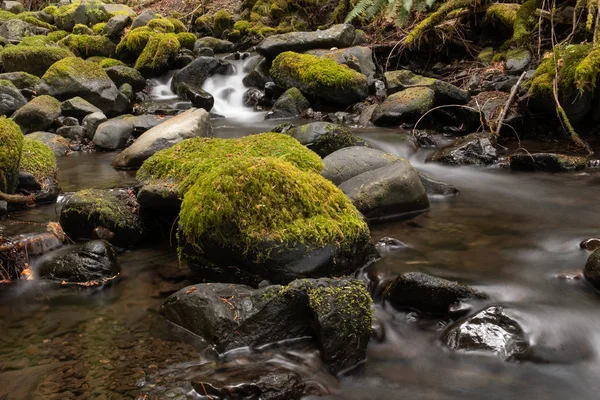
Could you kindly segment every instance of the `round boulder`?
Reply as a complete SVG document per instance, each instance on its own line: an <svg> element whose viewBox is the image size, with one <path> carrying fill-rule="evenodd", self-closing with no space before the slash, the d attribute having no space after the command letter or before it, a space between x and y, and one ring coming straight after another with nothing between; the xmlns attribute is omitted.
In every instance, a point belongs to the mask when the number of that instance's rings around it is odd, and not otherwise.
<svg viewBox="0 0 600 400"><path fill-rule="evenodd" d="M363 146L353 146L340 149L323 158L324 168L321 175L338 185L356 176L366 172L399 162L401 158L397 156L375 149Z"/></svg>
<svg viewBox="0 0 600 400"><path fill-rule="evenodd" d="M427 87L413 87L393 94L387 97L374 111L371 117L371 121L376 125L381 126L386 126L399 125L403 123L415 123L419 118L433 107L435 103L435 92L431 89Z"/></svg>
<svg viewBox="0 0 600 400"><path fill-rule="evenodd" d="M355 146L366 146L364 140L352 134L349 129L343 126L327 122L314 122L294 128L285 133L293 137L323 158L343 148Z"/></svg>

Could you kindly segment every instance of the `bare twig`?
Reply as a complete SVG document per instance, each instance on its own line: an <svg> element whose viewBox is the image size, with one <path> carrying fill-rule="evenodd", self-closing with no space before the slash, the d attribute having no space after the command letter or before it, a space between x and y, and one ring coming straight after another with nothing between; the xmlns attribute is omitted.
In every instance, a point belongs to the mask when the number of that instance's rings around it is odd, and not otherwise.
<svg viewBox="0 0 600 400"><path fill-rule="evenodd" d="M505 118L515 97L522 82L526 75L526 72L523 72L516 83L512 88L509 96L505 104L503 109L496 122L496 131L494 135L499 136Z"/></svg>
<svg viewBox="0 0 600 400"><path fill-rule="evenodd" d="M420 117L415 124L412 131L413 136L416 140L416 132L418 124L430 113L437 110L445 108L462 108L471 110L477 112L480 116L480 121L484 122L481 118L482 118L483 113L479 110L469 106L461 105L442 105L433 108L429 110Z"/></svg>

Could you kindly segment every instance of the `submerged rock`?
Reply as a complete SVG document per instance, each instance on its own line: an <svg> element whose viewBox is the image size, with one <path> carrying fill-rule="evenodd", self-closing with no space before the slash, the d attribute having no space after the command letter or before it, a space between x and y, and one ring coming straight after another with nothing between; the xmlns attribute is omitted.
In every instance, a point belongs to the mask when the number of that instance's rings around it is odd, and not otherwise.
<svg viewBox="0 0 600 400"><path fill-rule="evenodd" d="M266 114L265 119L281 119L296 118L310 108L310 104L298 89L294 88L290 88L283 93L277 100L270 111Z"/></svg>
<svg viewBox="0 0 600 400"><path fill-rule="evenodd" d="M360 174L340 184L339 188L350 198L357 209L369 220L378 221L395 218L403 214L423 211L429 208L429 202L418 173L407 160L402 159L392 164Z"/></svg>
<svg viewBox="0 0 600 400"><path fill-rule="evenodd" d="M340 48L350 47L353 43L355 38L355 30L353 26L349 24L341 24L333 26L327 30L311 32L293 32L269 36L257 46L256 51L261 55L269 59L273 59L281 53L288 51L301 52L313 49L327 49L335 47Z"/></svg>
<svg viewBox="0 0 600 400"><path fill-rule="evenodd" d="M200 284L184 288L170 297L160 306L159 311L166 319L202 337L215 346L218 353L244 346L258 346L283 340L311 336L315 339L321 350L322 356L332 372L336 373L351 367L364 360L371 330L371 299L363 283L357 280L345 279L338 280L330 279L305 279L292 282L286 286L272 286L256 289L247 286L217 283Z"/></svg>
<svg viewBox="0 0 600 400"><path fill-rule="evenodd" d="M160 150L168 148L188 138L199 137L208 137L212 136L212 128L210 124L208 113L203 109L190 109L149 130L140 136L132 145L117 156L112 164L115 168L124 169L130 169L139 168L145 160Z"/></svg>
<svg viewBox="0 0 600 400"><path fill-rule="evenodd" d="M590 239L583 240L580 244L580 248L586 250L593 251L599 248L600 248L600 238L588 238Z"/></svg>
<svg viewBox="0 0 600 400"><path fill-rule="evenodd" d="M497 161L498 157L496 147L496 138L492 133L486 132L474 133L462 138L458 139L452 144L437 151L428 157L428 161L440 162L445 164L454 165L474 165L481 166L490 165Z"/></svg>
<svg viewBox="0 0 600 400"><path fill-rule="evenodd" d="M405 122L414 123L435 105L435 92L429 88L425 87L409 88L391 95L386 98L383 103L377 106L373 112L371 119L374 125L383 126L399 125Z"/></svg>
<svg viewBox="0 0 600 400"><path fill-rule="evenodd" d="M42 263L38 272L39 276L45 279L55 280L68 283L75 283L100 284L116 276L121 271L114 250L110 244L103 240L93 240L85 244L80 248L63 255L47 260Z"/></svg>
<svg viewBox="0 0 600 400"><path fill-rule="evenodd" d="M129 247L136 244L140 240L142 228L138 213L136 201L126 192L106 190L87 189L66 196L66 200L62 209L60 217L60 222L66 234L73 240L90 239L94 237L94 230L98 227L107 228L115 234L111 242L115 245L121 247Z"/></svg>
<svg viewBox="0 0 600 400"><path fill-rule="evenodd" d="M451 349L459 351L492 353L504 359L513 359L529 350L529 345L526 335L521 326L511 315L509 310L501 306L491 306L472 316L459 321L449 327L442 336L442 342Z"/></svg>
<svg viewBox="0 0 600 400"><path fill-rule="evenodd" d="M343 126L327 122L315 122L290 129L286 133L294 138L323 158L343 148L358 146L367 146L364 140L352 134L349 129Z"/></svg>
<svg viewBox="0 0 600 400"><path fill-rule="evenodd" d="M520 153L518 154L513 154L510 158L510 167L512 170L531 171L554 172L570 172L578 170L585 169L587 165L587 160L585 157L573 156L569 156L561 154L547 153Z"/></svg>
<svg viewBox="0 0 600 400"><path fill-rule="evenodd" d="M422 173L419 173L420 178L428 196L455 196L459 194L459 190L454 186L450 184L444 182L438 181Z"/></svg>
<svg viewBox="0 0 600 400"><path fill-rule="evenodd" d="M407 272L399 275L385 290L384 296L385 300L397 307L405 307L414 308L421 311L432 312L447 313L451 305L461 302L462 300L477 299L485 299L487 296L481 292L466 285L456 282L417 272Z"/></svg>

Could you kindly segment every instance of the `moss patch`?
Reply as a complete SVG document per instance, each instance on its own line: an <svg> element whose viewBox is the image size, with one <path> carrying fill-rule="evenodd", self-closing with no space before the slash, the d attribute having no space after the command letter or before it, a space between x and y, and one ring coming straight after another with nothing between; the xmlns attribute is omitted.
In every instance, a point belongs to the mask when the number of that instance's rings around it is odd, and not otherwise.
<svg viewBox="0 0 600 400"><path fill-rule="evenodd" d="M43 183L47 179L55 175L57 166L54 152L46 145L40 142L29 139L26 137L24 141L20 166L21 171L31 173L39 183Z"/></svg>
<svg viewBox="0 0 600 400"><path fill-rule="evenodd" d="M513 26L513 42L517 44L521 44L529 38L539 18L534 14L539 5L539 0L527 0L518 9Z"/></svg>
<svg viewBox="0 0 600 400"><path fill-rule="evenodd" d="M177 33L177 38L179 41L182 47L192 50L194 49L194 45L197 39L197 37L192 33L184 32L180 32L182 33Z"/></svg>
<svg viewBox="0 0 600 400"><path fill-rule="evenodd" d="M126 64L119 60L111 58L103 58L99 63L100 67L105 68L109 68L115 66L126 66Z"/></svg>
<svg viewBox="0 0 600 400"><path fill-rule="evenodd" d="M36 46L41 47L48 46L52 46L57 47L56 43L50 38L44 35L36 35L24 37L22 41L17 46Z"/></svg>
<svg viewBox="0 0 600 400"><path fill-rule="evenodd" d="M2 63L6 72L23 71L37 76L41 76L56 62L68 57L75 57L71 51L62 48L35 46L13 46L4 49L2 52Z"/></svg>
<svg viewBox="0 0 600 400"><path fill-rule="evenodd" d="M0 191L7 193L13 193L16 187L16 172L19 166L23 145L23 135L18 125L13 121L4 117L0 117Z"/></svg>
<svg viewBox="0 0 600 400"><path fill-rule="evenodd" d="M597 56L591 44L584 44L582 45L570 45L563 48L556 46L555 51L559 66L558 71L558 82L559 92L566 90L571 87L579 86L582 89L592 84L592 79L596 79L598 70L594 68L594 60ZM549 54L539 65L532 79L530 87L530 92L534 97L549 96L553 96L553 80L556 75L555 70L554 54Z"/></svg>
<svg viewBox="0 0 600 400"><path fill-rule="evenodd" d="M63 78L68 78L80 75L84 76L88 79L109 79L105 72L98 64L91 62L87 62L77 57L70 57L59 61L52 65L43 76L42 79L48 82L54 82Z"/></svg>
<svg viewBox="0 0 600 400"><path fill-rule="evenodd" d="M110 229L115 227L122 228L132 227L136 225L135 214L131 212L128 208L123 206L122 200L112 191L92 189L86 189L73 194L69 202L65 207L68 210L63 210L63 215L65 212L74 213L83 213L87 214L89 220L93 220L97 221L102 225Z"/></svg>
<svg viewBox="0 0 600 400"><path fill-rule="evenodd" d="M175 57L181 46L179 41L174 33L161 33L152 35L137 60L134 67L137 69L152 70L161 70L167 68L171 59Z"/></svg>
<svg viewBox="0 0 600 400"><path fill-rule="evenodd" d="M54 42L58 42L59 41L65 37L69 35L69 32L62 30L56 30L58 31L51 32L47 35L48 39L49 39Z"/></svg>
<svg viewBox="0 0 600 400"><path fill-rule="evenodd" d="M114 54L115 46L107 36L97 36L86 34L72 34L59 41L59 44L68 48L75 54L85 58L93 56L100 56L109 57Z"/></svg>
<svg viewBox="0 0 600 400"><path fill-rule="evenodd" d="M79 35L83 34L88 35L92 35L94 34L92 29L85 25L81 24L76 24L73 29L72 33L75 34Z"/></svg>
<svg viewBox="0 0 600 400"><path fill-rule="evenodd" d="M147 27L153 31L155 32L162 33L172 33L176 30L175 29L174 25L168 19L162 18L151 19L147 24Z"/></svg>
<svg viewBox="0 0 600 400"><path fill-rule="evenodd" d="M134 29L130 31L125 35L117 46L116 50L118 54L126 52L129 52L137 56L141 53L148 42L153 33L149 28L145 27L140 27Z"/></svg>
<svg viewBox="0 0 600 400"><path fill-rule="evenodd" d="M266 242L280 242L289 246L300 244L318 248L332 243L344 248L368 234L368 227L350 201L335 185L313 172L302 171L286 161L271 157L262 158L245 157L233 159L207 171L191 187L184 197L180 215L180 227L188 242L195 245L204 238L217 242L225 248L238 248L245 254L254 254L254 262L269 258L270 254L263 253L261 244Z"/></svg>
<svg viewBox="0 0 600 400"><path fill-rule="evenodd" d="M185 27L184 23L179 20L175 18L167 18L168 21L173 25L175 34L176 33L180 33L187 32L186 25Z"/></svg>
<svg viewBox="0 0 600 400"><path fill-rule="evenodd" d="M485 19L489 22L493 22L497 21L509 27L513 27L515 23L517 16L517 12L520 6L519 4L511 3L493 3L487 8L486 13Z"/></svg>

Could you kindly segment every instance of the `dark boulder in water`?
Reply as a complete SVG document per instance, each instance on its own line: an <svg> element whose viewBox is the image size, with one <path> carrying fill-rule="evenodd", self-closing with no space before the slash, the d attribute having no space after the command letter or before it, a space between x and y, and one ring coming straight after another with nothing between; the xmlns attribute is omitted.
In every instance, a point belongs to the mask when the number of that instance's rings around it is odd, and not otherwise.
<svg viewBox="0 0 600 400"><path fill-rule="evenodd" d="M568 172L585 169L587 165L587 161L585 157L573 156L569 156L561 154L547 153L521 153L517 154L513 154L510 158L510 167L512 170L529 171L554 172Z"/></svg>
<svg viewBox="0 0 600 400"><path fill-rule="evenodd" d="M459 139L454 143L439 150L432 154L427 160L456 166L465 165L474 165L481 166L490 165L498 160L498 156L496 146L496 137L491 133L484 132L480 133L474 133Z"/></svg>
<svg viewBox="0 0 600 400"><path fill-rule="evenodd" d="M204 82L210 77L217 74L226 75L230 75L234 73L234 68L230 62L212 57L201 56L185 67L175 73L172 80L171 88L175 93L181 83L186 83L194 87L201 88Z"/></svg>
<svg viewBox="0 0 600 400"><path fill-rule="evenodd" d="M110 244L103 240L93 240L85 244L80 248L43 262L38 272L40 277L47 279L70 283L101 283L116 276L121 271L117 261L114 250Z"/></svg>
<svg viewBox="0 0 600 400"><path fill-rule="evenodd" d="M600 249L597 249L589 256L584 269L584 276L596 289L600 289Z"/></svg>
<svg viewBox="0 0 600 400"><path fill-rule="evenodd" d="M214 98L211 94L204 90L183 82L178 85L177 90L178 96L191 102L194 107L203 109L209 111L213 108L214 104Z"/></svg>
<svg viewBox="0 0 600 400"><path fill-rule="evenodd" d="M265 119L284 119L295 118L297 117L310 108L310 104L306 98L302 94L297 88L291 88L286 91L279 97L265 117Z"/></svg>

